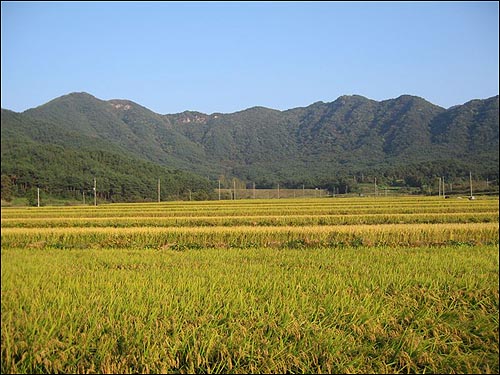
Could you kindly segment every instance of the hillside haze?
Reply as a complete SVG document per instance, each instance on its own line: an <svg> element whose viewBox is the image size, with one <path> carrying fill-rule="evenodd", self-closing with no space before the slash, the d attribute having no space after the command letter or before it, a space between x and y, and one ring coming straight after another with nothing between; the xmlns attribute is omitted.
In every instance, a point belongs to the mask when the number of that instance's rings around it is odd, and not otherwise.
<svg viewBox="0 0 500 375"><path fill-rule="evenodd" d="M159 114L129 100L101 100L87 93L73 93L55 99L41 106L19 113L2 109L2 175L16 176L33 185L43 177L34 175L70 152L104 153L103 167L119 170L125 159L132 165L171 171L182 171L213 180L236 177L245 182L256 182L266 187L280 182L291 186L337 181L355 175L403 176L408 174L428 178L445 173L451 176L463 174L469 170L498 178L499 147L499 96L471 102L445 109L416 96L403 95L395 99L376 101L357 95L343 96L330 103L318 102L308 106L281 111L262 107L255 107L229 114L218 113L208 114L191 111L174 114ZM80 154L78 163L65 160L66 168L58 173L66 174L68 189L73 176L99 172ZM141 172L130 167L124 174L134 175ZM45 161L37 160L36 154L45 154Z"/></svg>

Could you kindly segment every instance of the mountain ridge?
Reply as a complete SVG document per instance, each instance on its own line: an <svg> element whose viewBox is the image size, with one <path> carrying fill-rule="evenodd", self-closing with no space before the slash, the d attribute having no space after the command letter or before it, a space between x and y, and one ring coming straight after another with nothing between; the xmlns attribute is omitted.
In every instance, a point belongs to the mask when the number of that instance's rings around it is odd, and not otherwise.
<svg viewBox="0 0 500 375"><path fill-rule="evenodd" d="M80 96L85 97L90 97L99 100L108 102L117 101L124 101L138 105L158 114L163 116L180 114L186 112L196 112L208 116L215 115L228 114L240 112L250 109L255 108L269 109L275 111L284 112L296 109L306 108L318 104L325 104L332 103L340 99L351 98L361 98L380 103L383 102L391 101L400 99L404 97L417 98L444 109L450 109L454 107L460 106L475 100L484 100L496 97L498 94L491 97L481 99L479 98L473 98L461 104L453 105L447 108L434 104L421 96L409 94L402 94L397 97L379 100L371 99L359 94L348 94L339 96L334 101L327 102L320 100L307 105L289 108L282 110L259 105L241 109L234 112L224 112L218 111L210 113L201 112L196 110L188 109L178 112L164 113L156 112L141 104L130 99L124 98L100 99L92 94L85 91L76 91L61 95L37 106L21 111L15 111L8 108L2 108L0 109L11 111L17 113L23 113L37 108L66 97L76 97Z"/></svg>
<svg viewBox="0 0 500 375"><path fill-rule="evenodd" d="M421 184L428 183L438 173L461 175L468 167L493 178L498 175L498 95L485 99L473 99L463 104L446 109L417 96L404 94L394 99L378 101L359 95L343 95L331 102L318 101L307 106L281 110L258 106L231 113L218 113L206 114L195 110L172 114L160 114L128 99L101 100L86 92L73 92L54 99L42 105L19 113L2 108L2 146L8 149L19 140L34 142L41 148L56 145L73 149L77 144L86 149L100 149L172 170L185 170L211 180L237 178L244 182L257 182L266 187L279 182L292 186L339 182L349 175L379 174L381 178L397 178L411 173ZM4 164L12 165L11 159L5 164L2 149L2 174L13 174Z"/></svg>

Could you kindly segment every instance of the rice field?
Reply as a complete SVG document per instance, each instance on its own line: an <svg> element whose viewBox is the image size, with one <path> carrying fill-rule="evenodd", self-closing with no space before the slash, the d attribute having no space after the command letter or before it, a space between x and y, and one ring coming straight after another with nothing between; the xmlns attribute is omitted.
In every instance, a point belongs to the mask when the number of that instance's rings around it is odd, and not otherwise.
<svg viewBox="0 0 500 375"><path fill-rule="evenodd" d="M3 208L1 214L2 268L1 371L7 373L499 373L499 310L498 197L473 200L429 197L361 198L343 198L178 202L92 206L22 208Z"/></svg>

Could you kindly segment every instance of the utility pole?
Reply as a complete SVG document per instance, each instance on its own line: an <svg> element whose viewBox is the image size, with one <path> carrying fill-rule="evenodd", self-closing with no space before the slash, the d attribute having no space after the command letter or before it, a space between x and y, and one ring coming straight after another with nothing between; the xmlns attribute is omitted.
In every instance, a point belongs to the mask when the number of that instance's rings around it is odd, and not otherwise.
<svg viewBox="0 0 500 375"><path fill-rule="evenodd" d="M219 178L218 183L218 199L221 200L221 182Z"/></svg>
<svg viewBox="0 0 500 375"><path fill-rule="evenodd" d="M255 183L256 182L253 182L253 198L254 200L256 196Z"/></svg>
<svg viewBox="0 0 500 375"><path fill-rule="evenodd" d="M378 194L377 190L377 186L376 177L374 179L374 188L375 196L379 195Z"/></svg>
<svg viewBox="0 0 500 375"><path fill-rule="evenodd" d="M472 175L470 170L470 177L469 175L470 179L470 194L471 198L473 197L472 182Z"/></svg>
<svg viewBox="0 0 500 375"><path fill-rule="evenodd" d="M94 182L93 180L94 184L93 188L94 194L94 206L97 206L96 193L96 178L94 178Z"/></svg>
<svg viewBox="0 0 500 375"><path fill-rule="evenodd" d="M233 200L236 200L236 181L237 180L233 179L233 189L234 191L233 196Z"/></svg>
<svg viewBox="0 0 500 375"><path fill-rule="evenodd" d="M444 199L445 196L445 180L443 176L442 178L442 193Z"/></svg>
<svg viewBox="0 0 500 375"><path fill-rule="evenodd" d="M192 200L191 195L191 189L187 190L189 191L189 200L191 201Z"/></svg>
<svg viewBox="0 0 500 375"><path fill-rule="evenodd" d="M279 182L277 185L277 196L279 200L280 198L280 193Z"/></svg>
<svg viewBox="0 0 500 375"><path fill-rule="evenodd" d="M83 205L85 205L85 190L82 191L83 199Z"/></svg>
<svg viewBox="0 0 500 375"><path fill-rule="evenodd" d="M438 177L438 197L441 197L441 177Z"/></svg>
<svg viewBox="0 0 500 375"><path fill-rule="evenodd" d="M158 190L158 203L160 203L160 178L158 178L158 188L157 186Z"/></svg>
<svg viewBox="0 0 500 375"><path fill-rule="evenodd" d="M305 186L303 183L303 197L305 197Z"/></svg>
<svg viewBox="0 0 500 375"><path fill-rule="evenodd" d="M38 186L37 189L37 207L40 207L40 190Z"/></svg>

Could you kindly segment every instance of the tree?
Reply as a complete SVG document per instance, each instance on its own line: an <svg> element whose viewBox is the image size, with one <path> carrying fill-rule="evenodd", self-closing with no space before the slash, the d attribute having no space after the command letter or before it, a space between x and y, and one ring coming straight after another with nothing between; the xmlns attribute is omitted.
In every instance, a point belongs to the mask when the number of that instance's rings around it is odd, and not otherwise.
<svg viewBox="0 0 500 375"><path fill-rule="evenodd" d="M1 199L6 201L8 202L12 200L13 194L14 185L10 176L1 174Z"/></svg>

